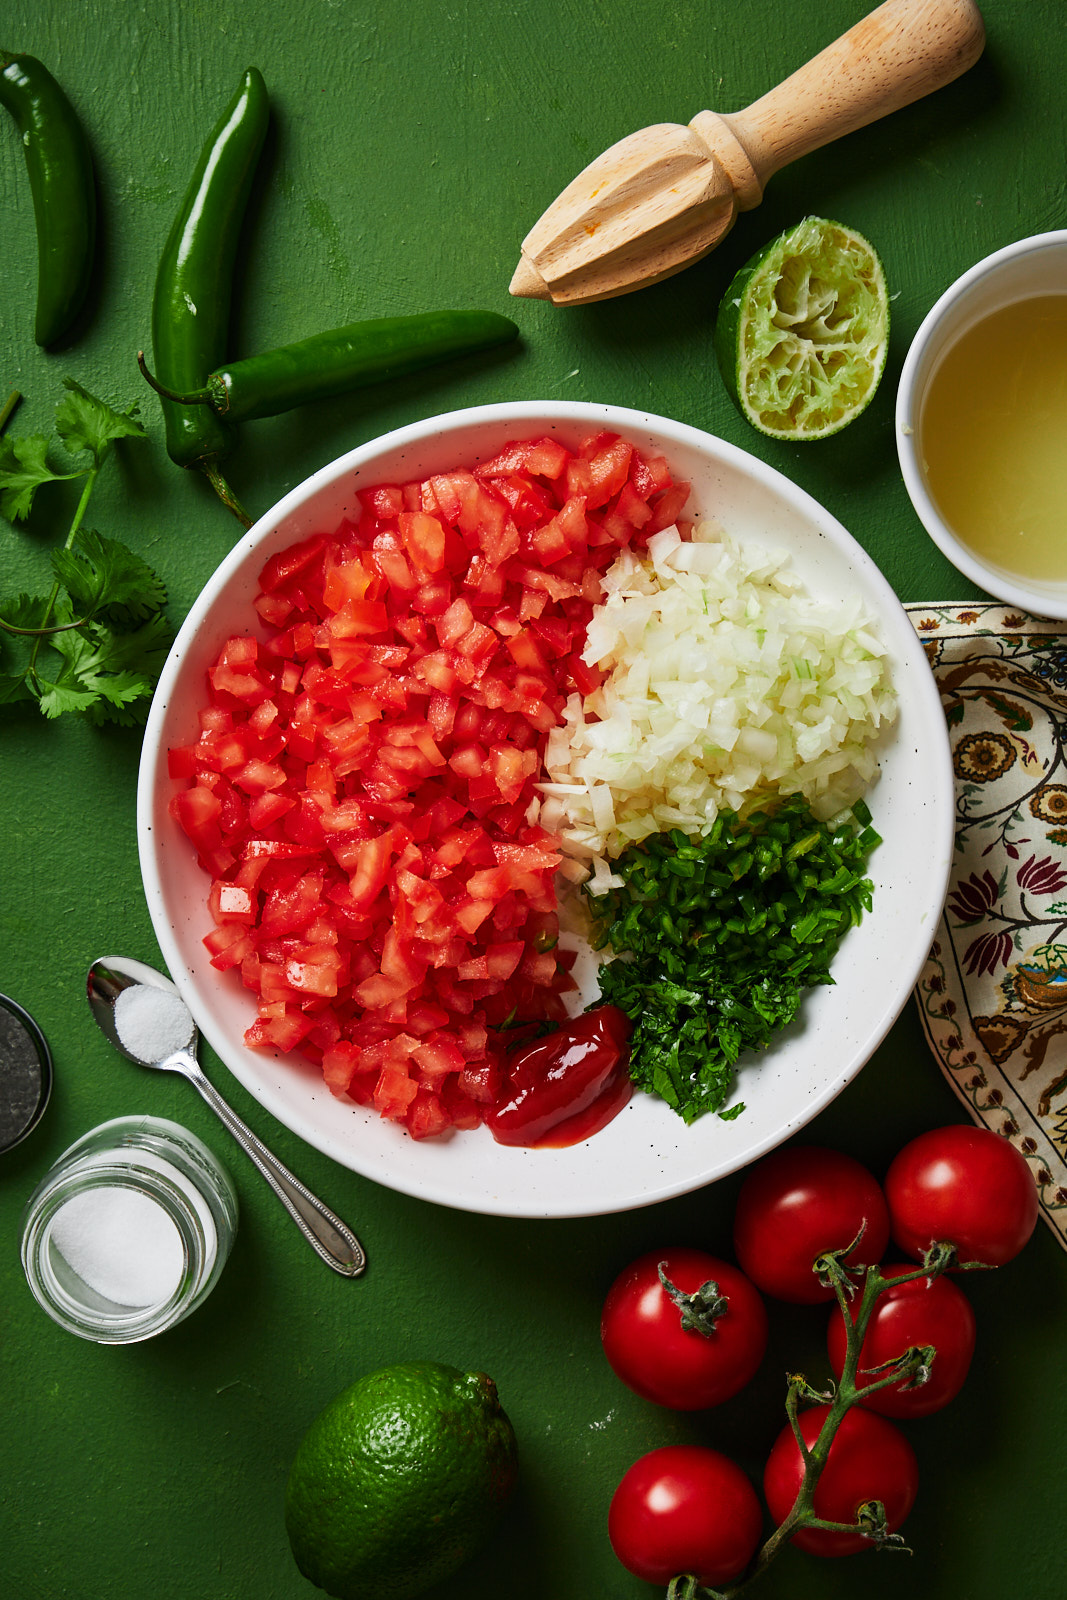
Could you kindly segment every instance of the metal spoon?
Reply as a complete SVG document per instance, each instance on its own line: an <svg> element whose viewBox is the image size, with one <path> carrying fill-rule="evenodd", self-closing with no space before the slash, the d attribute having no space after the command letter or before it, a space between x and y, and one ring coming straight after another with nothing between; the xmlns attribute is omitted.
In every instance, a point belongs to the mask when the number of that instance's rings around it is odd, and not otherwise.
<svg viewBox="0 0 1067 1600"><path fill-rule="evenodd" d="M143 1066L186 1076L260 1171L320 1258L337 1273L353 1278L363 1272L367 1261L361 1245L349 1228L320 1201L264 1146L207 1080L195 1056L198 1033L193 1017L181 1003L188 1020L188 1033L182 1043L158 1060L147 1060L135 1052L120 1036L114 1008L122 991L141 984L160 989L182 1000L175 985L152 967L130 958L108 957L96 959L89 968L86 993L94 1015L103 1032L123 1055ZM168 1018L179 1036L184 1028L184 1018L173 1007Z"/></svg>

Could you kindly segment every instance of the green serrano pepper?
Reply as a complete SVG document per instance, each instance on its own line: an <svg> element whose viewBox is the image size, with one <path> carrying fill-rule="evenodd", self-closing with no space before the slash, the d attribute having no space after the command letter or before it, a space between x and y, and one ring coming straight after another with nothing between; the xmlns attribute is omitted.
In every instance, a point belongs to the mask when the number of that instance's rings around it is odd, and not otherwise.
<svg viewBox="0 0 1067 1600"><path fill-rule="evenodd" d="M513 341L519 330L509 318L490 312L449 310L358 322L222 367L211 373L202 387L180 394L163 389L159 377L152 377L139 354L142 373L154 388L181 404L209 406L215 415L236 422L277 415L290 409Z"/></svg>
<svg viewBox="0 0 1067 1600"><path fill-rule="evenodd" d="M96 232L96 191L92 159L84 131L67 96L50 72L35 57L0 50L0 102L11 112L23 142L35 215L38 249L38 281L34 337L43 348L55 344L68 332L84 303L92 272Z"/></svg>
<svg viewBox="0 0 1067 1600"><path fill-rule="evenodd" d="M159 261L152 310L152 340L157 373L164 388L176 393L201 386L224 357L227 342L234 262L241 226L269 118L267 91L259 70L250 68L202 151ZM202 471L241 521L249 522L218 469L232 445L229 433L211 412L163 399L168 454L177 465Z"/></svg>

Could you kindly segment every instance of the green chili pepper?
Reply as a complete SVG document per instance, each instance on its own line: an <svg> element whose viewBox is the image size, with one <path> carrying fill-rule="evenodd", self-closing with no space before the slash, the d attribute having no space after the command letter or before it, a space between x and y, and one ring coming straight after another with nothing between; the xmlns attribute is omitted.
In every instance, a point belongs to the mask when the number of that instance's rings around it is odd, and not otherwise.
<svg viewBox="0 0 1067 1600"><path fill-rule="evenodd" d="M152 311L153 350L159 381L171 393L199 388L223 358L227 344L233 268L240 229L267 126L270 108L263 79L257 68L250 68L202 151L165 245L158 269ZM224 501L247 526L251 524L218 469L232 445L229 433L210 410L163 400L168 454L177 465L204 472Z"/></svg>
<svg viewBox="0 0 1067 1600"><path fill-rule="evenodd" d="M38 248L38 282L34 340L41 346L52 346L69 330L85 300L92 272L96 232L96 193L92 160L85 134L67 96L48 70L34 57L0 50L0 101L12 114L23 142L35 214Z"/></svg>
<svg viewBox="0 0 1067 1600"><path fill-rule="evenodd" d="M449 359L498 346L518 338L518 328L511 320L495 313L474 310L436 312L358 322L226 366L210 374L204 386L188 394L169 391L147 370L141 353L138 361L148 382L174 403L210 406L216 415L236 422L277 415L298 406L429 367Z"/></svg>

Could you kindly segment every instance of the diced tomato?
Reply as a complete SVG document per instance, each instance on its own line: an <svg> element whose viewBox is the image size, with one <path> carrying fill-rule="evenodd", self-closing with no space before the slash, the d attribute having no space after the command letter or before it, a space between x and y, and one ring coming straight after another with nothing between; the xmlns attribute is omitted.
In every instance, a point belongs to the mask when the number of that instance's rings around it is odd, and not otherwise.
<svg viewBox="0 0 1067 1600"><path fill-rule="evenodd" d="M252 947L252 941L246 929L234 924L219 924L203 941L210 954L212 965L222 972L240 965Z"/></svg>
<svg viewBox="0 0 1067 1600"><path fill-rule="evenodd" d="M177 794L171 803L172 813L197 848L215 848L221 845L222 838L218 820L221 813L221 804L214 792L200 782L192 787Z"/></svg>
<svg viewBox="0 0 1067 1600"><path fill-rule="evenodd" d="M579 454L568 463L566 471L567 488L572 496L581 496L590 510L603 505L621 490L627 479L632 447L616 435L602 434L587 441L581 448Z"/></svg>
<svg viewBox="0 0 1067 1600"><path fill-rule="evenodd" d="M517 441L509 445L497 456L479 468L481 475L492 478L505 474L526 473L555 480L562 475L568 463L569 453L560 442L547 437L542 437L531 441Z"/></svg>
<svg viewBox="0 0 1067 1600"><path fill-rule="evenodd" d="M358 1068L361 1055L359 1046L346 1039L341 1038L324 1051L321 1066L324 1079L333 1093L339 1096L347 1095L353 1076Z"/></svg>
<svg viewBox="0 0 1067 1600"><path fill-rule="evenodd" d="M328 567L324 589L324 602L329 611L339 612L347 602L363 600L375 576L358 558L334 563Z"/></svg>
<svg viewBox="0 0 1067 1600"><path fill-rule="evenodd" d="M313 1020L296 1007L287 1006L283 1003L275 1003L262 1007L256 1020L245 1033L245 1042L251 1046L271 1048L286 1052L294 1051L307 1036L314 1025Z"/></svg>
<svg viewBox="0 0 1067 1600"><path fill-rule="evenodd" d="M265 563L251 621L266 633L233 633L211 665L198 737L168 753L170 776L182 786L170 806L209 878L207 948L212 964L257 995L257 1015L244 1036L251 1047L300 1054L318 1066L329 1089L398 1122L417 1140L480 1124L505 1092L506 1025L563 1019L571 958L556 950L558 840L529 823L546 735L558 723L571 690L588 695L602 678L581 659L588 619L615 551L679 519L687 495L662 458L646 456L613 433L600 432L574 450L547 436L512 442L486 465L358 491L359 518L282 550Z"/></svg>
<svg viewBox="0 0 1067 1600"><path fill-rule="evenodd" d="M399 519L400 534L409 557L416 571L428 573L439 573L445 566L445 527L439 519L424 512L401 512Z"/></svg>
<svg viewBox="0 0 1067 1600"><path fill-rule="evenodd" d="M252 800L249 807L249 823L254 832L262 832L295 806L296 802L291 796L275 793L263 793Z"/></svg>
<svg viewBox="0 0 1067 1600"><path fill-rule="evenodd" d="M423 1088L419 1088L407 1114L407 1122L408 1130L414 1139L424 1139L441 1134L454 1124L454 1119L444 1107L437 1095Z"/></svg>
<svg viewBox="0 0 1067 1600"><path fill-rule="evenodd" d="M676 523L687 500L690 486L685 483L676 483L667 487L653 503L651 520L646 524L644 532L649 535L671 526Z"/></svg>
<svg viewBox="0 0 1067 1600"><path fill-rule="evenodd" d="M672 482L672 475L666 459L660 456L635 456L630 475L636 493L646 500L668 488Z"/></svg>
<svg viewBox="0 0 1067 1600"><path fill-rule="evenodd" d="M390 1063L383 1068L374 1092L374 1103L383 1117L401 1120L419 1090L416 1082L411 1079L403 1066Z"/></svg>
<svg viewBox="0 0 1067 1600"><path fill-rule="evenodd" d="M208 900L209 908L216 923L252 923L256 920L257 910L254 896L250 888L224 880L215 880Z"/></svg>
<svg viewBox="0 0 1067 1600"><path fill-rule="evenodd" d="M358 495L361 504L371 516L383 521L396 521L404 505L403 492L399 486L383 486L368 490L361 490Z"/></svg>

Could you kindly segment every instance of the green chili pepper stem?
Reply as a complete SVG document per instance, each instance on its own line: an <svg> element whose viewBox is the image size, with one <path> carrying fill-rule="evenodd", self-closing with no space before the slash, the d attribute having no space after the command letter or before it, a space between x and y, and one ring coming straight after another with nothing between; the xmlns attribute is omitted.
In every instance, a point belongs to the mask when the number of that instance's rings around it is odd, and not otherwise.
<svg viewBox="0 0 1067 1600"><path fill-rule="evenodd" d="M0 49L0 102L11 112L23 143L35 216L38 248L38 278L34 337L40 347L52 346L68 333L85 301L92 273L96 236L96 189L92 159L86 136L68 97L49 71L34 57Z"/></svg>
<svg viewBox="0 0 1067 1600"><path fill-rule="evenodd" d="M231 487L216 465L207 463L201 469L221 501L247 530L253 525L252 519L241 504Z"/></svg>
<svg viewBox="0 0 1067 1600"><path fill-rule="evenodd" d="M0 409L0 434L2 434L22 399L21 392L16 389L12 391Z"/></svg>
<svg viewBox="0 0 1067 1600"><path fill-rule="evenodd" d="M269 104L262 76L256 68L248 68L238 90L204 146L165 245L158 268L152 310L152 335L155 371L162 386L178 394L201 388L210 372L224 359L228 333L233 269L240 230L269 117ZM230 435L210 408L162 401L168 454L181 467L215 470L230 449Z"/></svg>
<svg viewBox="0 0 1067 1600"><path fill-rule="evenodd" d="M163 398L175 404L186 405L210 405L212 401L211 393L207 388L191 394L179 394L161 384L153 375L146 363L144 351L140 350L137 354L137 361L141 374L153 390Z"/></svg>
<svg viewBox="0 0 1067 1600"><path fill-rule="evenodd" d="M211 405L218 415L232 422L275 416L294 408L512 342L518 338L517 324L497 313L475 310L444 310L407 316L359 321L228 365L208 375L205 386L180 393L164 386L149 370L140 351L137 360L146 381L167 400L185 405Z"/></svg>

